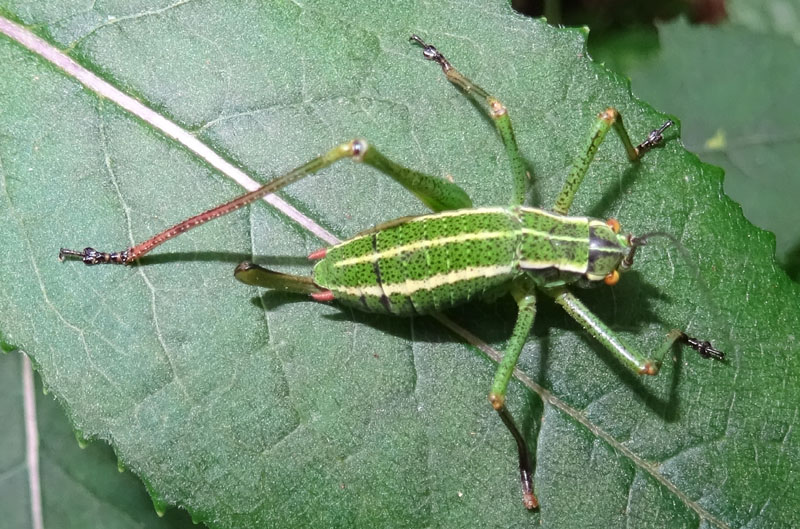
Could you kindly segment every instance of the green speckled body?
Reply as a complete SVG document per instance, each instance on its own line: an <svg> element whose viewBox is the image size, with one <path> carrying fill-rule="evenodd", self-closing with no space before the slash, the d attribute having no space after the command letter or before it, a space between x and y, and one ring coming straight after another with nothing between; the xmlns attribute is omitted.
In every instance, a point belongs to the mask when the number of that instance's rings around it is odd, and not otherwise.
<svg viewBox="0 0 800 529"><path fill-rule="evenodd" d="M567 217L528 207L495 207L448 211L424 216L402 219L360 234L329 249L326 256L314 268L314 282L321 288L330 290L338 301L364 311L402 315L422 314L444 310L477 297L493 296L506 291L514 279L527 274L538 285L548 287L572 283L600 280L617 267L628 250L624 240L602 221L583 217Z"/></svg>
<svg viewBox="0 0 800 529"><path fill-rule="evenodd" d="M610 107L600 113L550 212L523 206L530 174L525 158L520 154L506 106L456 70L437 49L413 34L410 39L423 48L423 58L438 63L447 79L478 103L483 102L505 148L513 179L510 207L475 208L467 193L451 180L410 169L384 156L364 139L356 138L335 147L258 188L183 221L124 251L107 253L88 247L80 251L61 248L58 259L79 258L87 265L109 263L130 264L171 238L258 200L346 158L369 165L408 189L435 213L417 217L400 218L378 226L330 248L313 252L308 258L318 261L312 277L281 273L247 262L239 263L233 275L243 283L284 292L308 295L317 302L336 301L360 310L397 315L415 315L441 311L478 297L488 298L510 293L518 307L516 322L494 376L488 398L517 445L523 504L528 510L539 507L533 488L533 465L526 439L506 406L506 392L536 315L537 291L554 299L568 314L635 373L656 375L663 359L677 339L689 345L705 356L723 360L725 355L707 343L675 329L652 359L630 348L571 292L567 285L591 286L602 280L613 285L621 273L631 267L636 250L657 232L638 237L619 235L619 222L566 216L599 147L610 129L615 129L631 162L639 162L642 154L663 141L662 133L674 123L668 120L634 147L616 109ZM320 229L315 233L330 241L336 238ZM457 332L475 344L475 339L461 329ZM354 388L353 399L363 401L358 388ZM506 479L495 473L488 477L494 482ZM449 328L458 327L441 319Z"/></svg>

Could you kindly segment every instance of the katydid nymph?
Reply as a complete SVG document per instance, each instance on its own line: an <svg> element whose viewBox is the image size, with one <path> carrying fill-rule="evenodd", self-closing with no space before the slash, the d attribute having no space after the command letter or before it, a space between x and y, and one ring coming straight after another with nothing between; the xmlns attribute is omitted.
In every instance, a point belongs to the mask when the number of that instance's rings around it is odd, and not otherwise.
<svg viewBox="0 0 800 529"><path fill-rule="evenodd" d="M508 383L535 318L537 293L550 297L617 358L621 363L638 374L656 375L666 354L676 342L690 346L704 357L724 360L724 354L707 343L676 329L668 333L664 345L649 357L628 346L572 293L569 286L587 287L618 282L620 273L631 268L636 251L656 233L639 236L620 233L619 222L567 215L574 198L602 141L611 128L617 134L631 163L636 163L647 151L663 142L663 132L673 124L670 120L652 131L642 143L633 146L618 111L611 107L599 113L583 149L575 161L551 211L523 206L529 175L515 139L506 106L457 71L438 50L413 34L410 40L422 47L424 59L438 63L448 80L485 107L505 147L513 178L510 206L474 208L468 195L455 183L404 167L384 156L364 139L355 139L339 146L257 189L186 220L125 251L106 253L89 248L79 251L60 249L59 258L76 257L88 265L108 263L131 264L164 242L184 232L251 203L346 157L371 166L403 185L432 210L432 214L400 218L379 225L331 247L312 253L309 257L316 262L311 277L278 273L251 263L240 263L233 275L246 284L309 295L317 302L335 302L364 311L403 316L434 314L476 298L494 298L509 292L518 305L517 319L489 393L489 401L516 442L524 506L531 510L539 506L534 491L532 462L526 441L505 404Z"/></svg>

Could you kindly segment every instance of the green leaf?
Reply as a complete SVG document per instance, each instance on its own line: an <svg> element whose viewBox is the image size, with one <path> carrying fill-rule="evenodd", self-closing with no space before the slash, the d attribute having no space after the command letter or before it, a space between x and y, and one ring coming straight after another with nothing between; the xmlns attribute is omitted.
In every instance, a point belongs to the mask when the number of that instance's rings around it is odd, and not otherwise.
<svg viewBox="0 0 800 529"><path fill-rule="evenodd" d="M726 7L729 21L734 24L743 26L754 31L772 35L781 35L791 37L795 43L800 44L800 2L796 0L727 0Z"/></svg>
<svg viewBox="0 0 800 529"><path fill-rule="evenodd" d="M3 426L0 432L0 441L3 447L0 457L0 503L4 521L14 527L23 527L30 526L31 514L28 476L26 474L26 458L25 427L23 407L23 395L21 371L22 355L0 354L0 416Z"/></svg>
<svg viewBox="0 0 800 529"><path fill-rule="evenodd" d="M322 244L306 230L264 204L230 215L169 243L133 269L57 262L60 246L118 250L242 191L225 174L17 43L2 39L0 61L9 66L0 80L0 241L0 328L7 342L26 350L83 435L109 441L126 466L144 479L158 500L183 507L212 527L446 526L648 527L790 525L799 499L790 477L799 460L796 436L798 287L773 265L773 237L752 227L721 190L721 173L682 149L675 126L664 145L631 167L616 137L603 145L572 210L577 214L617 217L634 233L665 230L681 238L709 288L706 292L670 245L649 245L619 286L579 293L585 302L628 341L653 350L673 325L712 340L730 356L727 364L713 363L685 350L657 377L645 380L630 374L552 303L544 301L519 367L548 391L542 402L532 384L512 383L508 402L536 449L538 513L521 508L514 445L486 398L495 365L432 319L403 320L368 315L245 287L229 277L237 261L251 258L292 273L309 271L303 257ZM356 135L365 137L398 162L457 180L480 205L505 204L510 193L508 165L490 121L406 41L415 32L437 45L459 69L500 98L510 110L521 148L536 176L532 197L537 204L551 204L598 111L612 105L620 109L633 136L640 139L666 118L630 96L627 84L586 58L583 34L518 17L503 3L483 12L455 3L398 6L386 2L265 4L246 10L228 4L187 2L170 7L77 11L41 3L11 14L108 81L194 133L197 139L265 181ZM403 189L364 166L343 162L287 189L282 196L320 225L343 238L392 217L425 212ZM450 315L456 322L501 349L514 322L513 303L504 300L494 305L472 304Z"/></svg>
<svg viewBox="0 0 800 529"><path fill-rule="evenodd" d="M788 38L751 31L740 26L713 27L689 27L684 21L660 27L661 53L629 72L638 94L659 107L683 117L683 138L689 149L700 154L703 160L726 167L725 189L734 199L741 200L746 217L758 225L774 232L777 238L777 255L794 277L800 277L800 211L795 205L795 198L800 195L800 180L797 176L800 165L800 138L797 125L800 121L800 109L796 103L796 89L800 82L800 47Z"/></svg>
<svg viewBox="0 0 800 529"><path fill-rule="evenodd" d="M129 472L120 473L114 452L105 443L92 443L81 449L61 408L52 397L41 393L41 385L22 382L32 372L20 354L0 354L0 415L4 427L0 431L0 443L3 447L0 463L0 508L4 526L16 528L41 527L33 518L32 511L41 513L40 523L66 528L100 527L107 529L193 527L188 515L174 510L159 520L147 494L136 477ZM23 401L27 397L29 404L29 415L23 413ZM38 462L38 467L29 463L32 457ZM32 490L42 492L35 499Z"/></svg>
<svg viewBox="0 0 800 529"><path fill-rule="evenodd" d="M589 48L592 58L615 72L623 74L635 69L641 63L645 63L657 55L659 48L658 34L655 28L649 27L632 27L602 35L597 35L592 31L589 40Z"/></svg>

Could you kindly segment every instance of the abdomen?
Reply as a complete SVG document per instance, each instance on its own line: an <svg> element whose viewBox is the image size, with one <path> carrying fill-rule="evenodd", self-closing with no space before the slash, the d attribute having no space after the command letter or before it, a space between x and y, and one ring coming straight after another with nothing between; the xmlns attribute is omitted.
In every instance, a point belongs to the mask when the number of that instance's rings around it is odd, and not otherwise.
<svg viewBox="0 0 800 529"><path fill-rule="evenodd" d="M365 311L402 315L423 314L443 310L495 290L519 275L518 258L519 219L509 208L479 208L444 212L397 221L384 228L364 233L329 249L326 256L314 269L314 281L321 287L333 291L335 300Z"/></svg>

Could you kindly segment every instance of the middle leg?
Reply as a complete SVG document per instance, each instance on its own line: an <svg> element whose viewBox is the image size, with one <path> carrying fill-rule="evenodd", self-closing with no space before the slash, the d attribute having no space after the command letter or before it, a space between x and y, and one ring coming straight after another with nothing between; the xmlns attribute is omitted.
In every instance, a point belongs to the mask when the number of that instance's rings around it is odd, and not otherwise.
<svg viewBox="0 0 800 529"><path fill-rule="evenodd" d="M511 292L518 305L518 317L502 359L497 368L492 386L489 395L490 402L513 437L518 447L520 479L523 497L523 503L527 509L534 509L538 507L538 502L533 489L533 468L530 454L525 437L520 431L505 403L507 388L520 354L535 318L535 291L531 285L526 285L521 281L512 285Z"/></svg>

